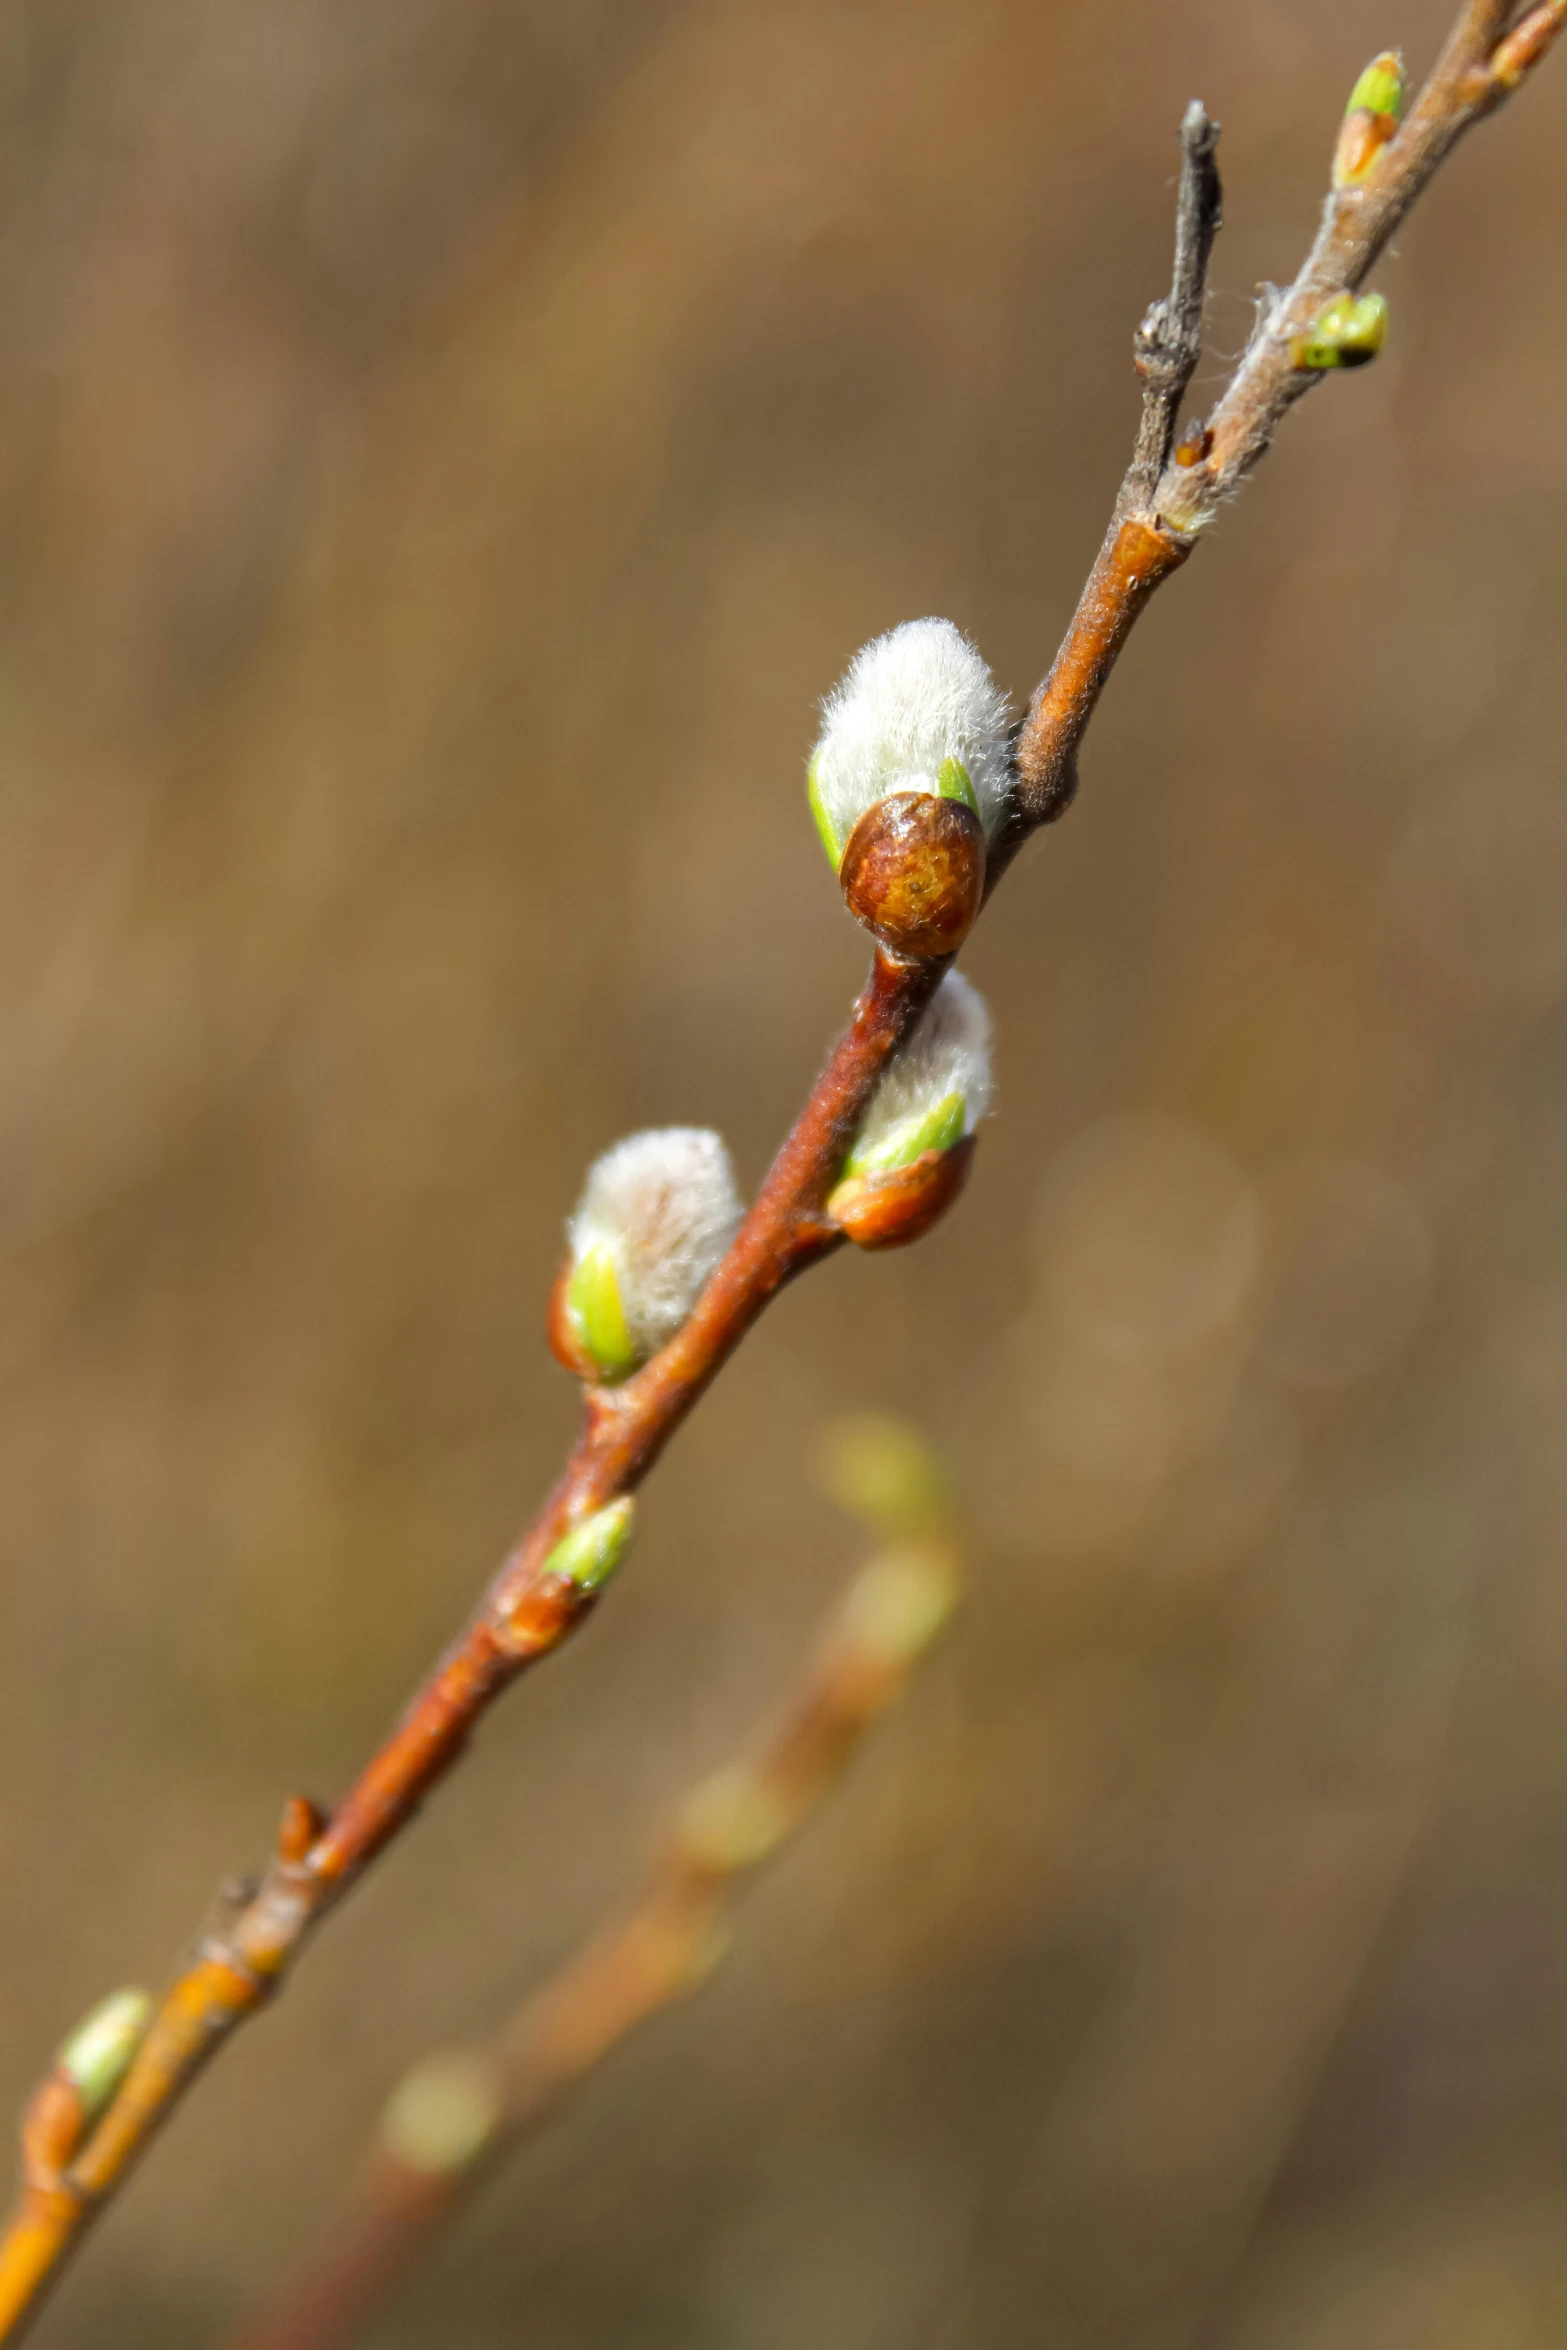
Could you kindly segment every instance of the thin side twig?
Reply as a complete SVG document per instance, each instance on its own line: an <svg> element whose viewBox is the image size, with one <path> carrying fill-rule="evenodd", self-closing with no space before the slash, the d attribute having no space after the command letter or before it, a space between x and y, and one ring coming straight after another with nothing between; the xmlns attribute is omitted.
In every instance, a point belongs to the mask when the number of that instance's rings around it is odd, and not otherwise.
<svg viewBox="0 0 1567 2350"><path fill-rule="evenodd" d="M1034 697L1015 749L1015 814L992 870L992 886L1011 855L1038 826L1060 818L1076 793L1076 751L1122 645L1153 589L1187 557L1189 542L1159 525L1158 485L1172 452L1181 403L1200 358L1209 259L1222 219L1222 187L1216 159L1219 130L1199 100L1191 102L1181 124L1182 165L1179 185L1171 292L1151 304L1133 338L1134 365L1143 383L1143 401L1133 456L1114 505L1109 529L1053 667Z"/></svg>
<svg viewBox="0 0 1567 2350"><path fill-rule="evenodd" d="M0 2245L0 2343L15 2341L91 2223L219 2047L275 1993L309 1934L421 1805L503 1689L582 1622L594 1600L546 1565L563 1534L640 1483L688 1411L779 1288L842 1242L824 1205L875 1086L940 982L945 964L878 954L851 1021L734 1242L684 1329L624 1388L588 1392L584 1431L559 1483L469 1624L337 1809L324 1822L297 1800L289 1805L268 1871L168 1989L122 2086L45 2199L25 2183ZM1059 814L1071 796L1077 749L1115 659L1154 588L1185 561L1205 526L1263 453L1288 407L1315 379L1295 368L1290 344L1334 294L1357 288L1453 143L1524 80L1562 28L1567 0L1543 0L1513 22L1512 10L1468 0L1430 79L1365 186L1330 197L1316 242L1291 290L1271 305L1211 419L1200 461L1182 465L1179 446L1148 493L1145 435L1058 655L1033 699L1014 748L1014 814L991 859L991 887L1032 830ZM1172 314L1201 298L1195 261L1178 259ZM1186 147L1182 201L1200 159ZM1158 388L1160 437L1170 399Z"/></svg>
<svg viewBox="0 0 1567 2350"><path fill-rule="evenodd" d="M1144 384L1143 406L1134 454L1118 503L1125 513L1145 508L1172 453L1181 404L1201 356L1208 267L1215 238L1222 223L1222 188L1215 155L1219 130L1199 100L1191 103L1181 125L1182 166L1177 201L1174 260L1170 294L1152 303L1134 337L1134 364Z"/></svg>
<svg viewBox="0 0 1567 2350"><path fill-rule="evenodd" d="M551 2116L563 2096L639 2025L700 1987L726 1952L736 1894L814 1814L841 1777L873 1722L897 1700L915 1663L944 1622L958 1593L959 1557L949 1529L934 1520L875 1553L853 1580L774 1732L755 1756L744 1756L694 1790L657 1853L633 1907L571 1958L486 2046L429 2057L408 2075L389 2103L355 2211L345 2217L301 2275L236 2336L230 2350L342 2350L516 2145Z"/></svg>

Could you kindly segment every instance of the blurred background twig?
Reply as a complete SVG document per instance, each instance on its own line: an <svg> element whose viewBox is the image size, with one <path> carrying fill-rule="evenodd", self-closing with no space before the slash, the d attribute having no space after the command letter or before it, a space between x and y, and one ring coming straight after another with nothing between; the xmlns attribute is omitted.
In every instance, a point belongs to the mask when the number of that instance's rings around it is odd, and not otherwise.
<svg viewBox="0 0 1567 2350"><path fill-rule="evenodd" d="M314 2263L238 2336L235 2350L339 2350L450 2225L474 2190L521 2138L547 2118L560 2097L641 2022L701 1986L725 1953L734 1899L744 1878L775 1856L833 1788L871 1724L899 1697L911 1668L946 1621L958 1594L959 1548L940 1469L910 1426L869 1417L837 1424L827 1435L824 1466L833 1496L882 1537L882 1545L856 1573L777 1728L760 1748L701 1782L683 1803L633 1907L567 1962L487 2045L432 2055L406 2075L387 2106L359 2209L343 2220Z"/></svg>

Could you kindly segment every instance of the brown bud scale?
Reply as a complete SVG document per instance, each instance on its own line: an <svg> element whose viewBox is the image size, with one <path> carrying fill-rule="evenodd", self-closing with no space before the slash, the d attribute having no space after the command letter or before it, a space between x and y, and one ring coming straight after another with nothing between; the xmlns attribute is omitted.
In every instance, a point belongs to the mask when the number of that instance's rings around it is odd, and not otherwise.
<svg viewBox="0 0 1567 2350"><path fill-rule="evenodd" d="M840 865L840 880L850 909L888 948L906 955L930 958L952 955L962 943L979 909L984 886L986 854L983 830L973 811L963 803L924 792L891 793L864 813L852 832Z"/></svg>
<svg viewBox="0 0 1567 2350"><path fill-rule="evenodd" d="M598 1377L597 1369L581 1348L567 1304L568 1292L573 1268L569 1258L563 1262L552 1286L546 1311L546 1335L552 1352L564 1368L583 1379L593 1380Z"/></svg>
<svg viewBox="0 0 1567 2350"><path fill-rule="evenodd" d="M296 1866L304 1861L326 1823L326 1814L310 1798L294 1795L285 1800L276 1842L277 1858L287 1866Z"/></svg>
<svg viewBox="0 0 1567 2350"><path fill-rule="evenodd" d="M21 2137L22 2167L27 2183L37 2191L48 2192L59 2187L60 2176L78 2149L86 2129L87 2116L81 2095L75 2084L56 2066L44 2079L23 2112Z"/></svg>
<svg viewBox="0 0 1567 2350"><path fill-rule="evenodd" d="M528 1658L547 1653L595 1603L597 1595L585 1592L565 1576L544 1575L524 1592L516 1606L495 1627L497 1639L511 1658Z"/></svg>
<svg viewBox="0 0 1567 2350"><path fill-rule="evenodd" d="M1339 136L1334 161L1334 185L1340 191L1358 186L1368 177L1381 151L1399 127L1397 116L1357 108L1345 117Z"/></svg>
<svg viewBox="0 0 1567 2350"><path fill-rule="evenodd" d="M970 1135L946 1150L931 1150L899 1169L854 1176L839 1184L826 1203L829 1216L859 1248L872 1250L903 1246L918 1240L941 1218L963 1190L973 1161L976 1137Z"/></svg>

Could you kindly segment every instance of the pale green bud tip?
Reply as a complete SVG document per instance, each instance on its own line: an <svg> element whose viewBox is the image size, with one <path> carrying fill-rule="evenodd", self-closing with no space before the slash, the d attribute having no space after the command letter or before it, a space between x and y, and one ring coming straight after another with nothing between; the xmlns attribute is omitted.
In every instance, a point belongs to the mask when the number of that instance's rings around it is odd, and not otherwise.
<svg viewBox="0 0 1567 2350"><path fill-rule="evenodd" d="M886 1173L910 1164L926 1152L947 1150L962 1139L967 1129L964 1096L953 1091L926 1112L857 1145L845 1165L845 1177L871 1173Z"/></svg>
<svg viewBox="0 0 1567 2350"><path fill-rule="evenodd" d="M854 1648L894 1668L910 1664L926 1649L949 1618L959 1593L955 1562L945 1551L925 1546L912 1546L889 1552L870 1563L853 1585L844 1605L843 1628Z"/></svg>
<svg viewBox="0 0 1567 2350"><path fill-rule="evenodd" d="M613 1255L607 1247L592 1247L582 1256L571 1272L566 1293L566 1308L576 1339L601 1380L609 1383L624 1379L638 1366L639 1354L628 1329Z"/></svg>
<svg viewBox="0 0 1567 2350"><path fill-rule="evenodd" d="M1387 321L1387 302L1379 293L1357 298L1345 292L1328 303L1319 314L1310 332L1296 338L1291 347L1292 362L1298 369L1314 371L1365 364L1383 347Z"/></svg>
<svg viewBox="0 0 1567 2350"><path fill-rule="evenodd" d="M384 2150L421 2173L440 2175L460 2171L480 2154L493 2136L501 2118L501 2098L490 2065L476 2053L456 2051L430 2056L408 2073L394 2091L383 2112L380 2134Z"/></svg>
<svg viewBox="0 0 1567 2350"><path fill-rule="evenodd" d="M622 1496L577 1525L551 1550L545 1572L569 1581L583 1594L595 1594L611 1579L623 1561L632 1533L635 1505L632 1496Z"/></svg>
<svg viewBox="0 0 1567 2350"><path fill-rule="evenodd" d="M1361 111L1398 120L1402 117L1404 102L1403 60L1397 52L1383 52L1371 62L1361 74L1350 95L1345 115Z"/></svg>
<svg viewBox="0 0 1567 2350"><path fill-rule="evenodd" d="M75 2087L89 2116L102 2112L117 2093L145 2035L155 2004L148 1993L138 1988L121 1988L105 1999L70 2034L57 2053L57 2065Z"/></svg>
<svg viewBox="0 0 1567 2350"><path fill-rule="evenodd" d="M810 809L827 858L835 874L841 865L844 841L824 801L821 784L819 757L813 755L807 769L807 792Z"/></svg>
<svg viewBox="0 0 1567 2350"><path fill-rule="evenodd" d="M960 802L983 822L983 814L977 794L966 768L958 758L950 756L941 763L936 780L938 796Z"/></svg>
<svg viewBox="0 0 1567 2350"><path fill-rule="evenodd" d="M949 1499L942 1469L932 1449L912 1425L890 1414L849 1414L833 1422L824 1433L819 1452L819 1472L824 1489L840 1507L878 1532L899 1535L923 1532L944 1522L949 1513Z"/></svg>

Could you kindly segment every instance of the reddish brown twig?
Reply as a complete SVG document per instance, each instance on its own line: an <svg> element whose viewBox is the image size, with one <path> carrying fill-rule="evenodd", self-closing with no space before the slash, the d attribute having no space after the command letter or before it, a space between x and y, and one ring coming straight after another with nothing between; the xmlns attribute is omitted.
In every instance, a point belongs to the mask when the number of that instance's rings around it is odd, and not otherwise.
<svg viewBox="0 0 1567 2350"><path fill-rule="evenodd" d="M332 2237L316 2261L235 2341L234 2350L341 2350L511 2148L549 2116L561 2096L640 2023L701 1985L726 1949L729 1912L742 1880L771 1859L831 1791L873 1721L897 1699L912 1667L946 1619L958 1591L958 1555L921 1458L905 1463L902 1536L877 1552L854 1579L775 1732L758 1753L719 1772L692 1792L654 1859L643 1890L628 1913L571 1958L488 2045L431 2056L408 2075L388 2105L357 2210Z"/></svg>
<svg viewBox="0 0 1567 2350"><path fill-rule="evenodd" d="M233 2029L272 1995L310 1931L424 1800L503 1688L581 1622L594 1596L546 1565L561 1535L638 1484L686 1413L778 1288L842 1240L823 1211L850 1138L882 1073L940 981L944 965L880 952L853 1017L734 1243L682 1332L622 1389L589 1392L585 1430L559 1484L467 1628L360 1779L321 1828L295 1805L261 1885L207 1936L194 1963L167 1992L124 2084L67 2168L48 2207L24 2196L0 2245L0 2343L16 2339L44 2289L170 2111ZM1363 184L1330 197L1318 237L1294 286L1266 303L1250 345L1206 428L1168 454L1150 490L1153 457L1164 453L1201 324L1202 264L1218 213L1211 126L1199 106L1186 116L1177 264L1170 298L1144 324L1136 352L1145 377L1144 417L1131 470L1061 650L1018 735L1014 815L990 859L991 886L1032 829L1060 814L1071 796L1077 747L1111 668L1142 606L1265 450L1286 410L1316 377L1298 364L1293 347L1333 296L1358 286L1457 137L1517 87L1561 29L1567 0L1543 0L1513 21L1512 8L1468 0L1428 84Z"/></svg>

